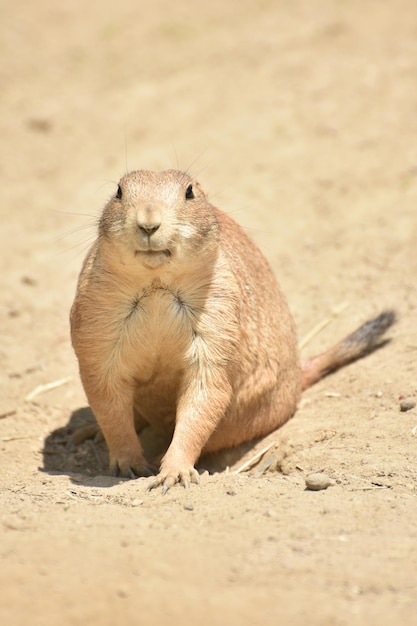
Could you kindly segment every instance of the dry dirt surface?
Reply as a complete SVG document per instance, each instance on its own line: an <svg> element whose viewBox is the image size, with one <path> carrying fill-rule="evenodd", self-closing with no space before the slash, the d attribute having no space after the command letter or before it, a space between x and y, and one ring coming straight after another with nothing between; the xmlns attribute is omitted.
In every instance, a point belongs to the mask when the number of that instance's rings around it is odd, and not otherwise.
<svg viewBox="0 0 417 626"><path fill-rule="evenodd" d="M181 0L72 2L5 0L1 3L0 72L1 185L0 444L0 624L10 626L160 624L241 625L417 625L417 408L401 411L417 401L417 6L414 0L239 0ZM125 169L165 169L175 167L191 170L217 204L245 226L270 261L289 300L307 356L319 352L381 310L394 307L400 318L382 349L328 377L305 393L296 416L283 428L240 455L223 459L226 471L202 475L201 487L146 493L147 479L128 481L109 477L105 445L94 439L70 447L73 428L91 420L70 343L68 316L82 259L94 237L97 217ZM312 472L325 472L333 484L321 491L305 490L305 478ZM235 472L250 460L247 471Z"/></svg>

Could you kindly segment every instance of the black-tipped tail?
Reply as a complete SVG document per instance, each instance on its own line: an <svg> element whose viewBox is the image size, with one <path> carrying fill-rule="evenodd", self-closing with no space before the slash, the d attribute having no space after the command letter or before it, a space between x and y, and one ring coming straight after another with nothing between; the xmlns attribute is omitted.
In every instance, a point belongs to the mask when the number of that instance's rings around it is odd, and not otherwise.
<svg viewBox="0 0 417 626"><path fill-rule="evenodd" d="M368 321L347 337L324 353L310 359L304 363L302 367L303 379L303 389L305 389L313 384L329 373L369 353L375 349L381 344L380 340L383 335L396 321L397 317L395 311L391 310L386 310L374 319Z"/></svg>
<svg viewBox="0 0 417 626"><path fill-rule="evenodd" d="M394 310L386 310L377 317L366 322L354 332L344 339L341 343L347 348L352 346L357 357L370 351L377 345L382 335L395 323L397 318Z"/></svg>

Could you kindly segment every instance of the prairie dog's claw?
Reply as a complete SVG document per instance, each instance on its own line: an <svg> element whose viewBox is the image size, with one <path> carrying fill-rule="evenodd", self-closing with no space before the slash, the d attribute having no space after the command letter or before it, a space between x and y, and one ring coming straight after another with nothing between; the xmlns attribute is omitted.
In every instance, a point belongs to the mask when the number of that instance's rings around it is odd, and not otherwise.
<svg viewBox="0 0 417 626"><path fill-rule="evenodd" d="M113 477L122 477L134 480L140 477L148 477L156 475L156 469L148 465L144 465L141 467L128 467L122 471L119 464L120 463L116 462L112 465L111 472Z"/></svg>
<svg viewBox="0 0 417 626"><path fill-rule="evenodd" d="M171 487L178 483L182 484L184 488L190 488L191 483L198 484L200 483L199 473L194 468L177 472L160 472L152 482L148 484L147 491L150 491L159 487L160 485L162 488L162 494L165 495Z"/></svg>

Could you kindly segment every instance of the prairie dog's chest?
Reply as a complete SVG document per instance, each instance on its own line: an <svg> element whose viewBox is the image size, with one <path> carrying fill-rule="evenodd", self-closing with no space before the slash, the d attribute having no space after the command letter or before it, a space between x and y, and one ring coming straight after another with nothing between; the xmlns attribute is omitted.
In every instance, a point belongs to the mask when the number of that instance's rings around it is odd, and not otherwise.
<svg viewBox="0 0 417 626"><path fill-rule="evenodd" d="M178 294L162 288L152 290L139 293L120 309L121 317L120 323L121 337L118 343L119 357L122 368L126 367L131 375L138 380L144 382L156 376L161 376L169 371L178 372L183 369L186 354L192 343L194 330L193 325L193 316L191 311Z"/></svg>
<svg viewBox="0 0 417 626"><path fill-rule="evenodd" d="M186 304L178 293L161 288L158 288L149 292L145 291L139 294L133 299L131 313L132 317L132 321L137 322L137 333L145 336L141 339L152 336L154 341L164 343L174 340L185 339L192 336L192 327L191 318L189 314L190 307Z"/></svg>

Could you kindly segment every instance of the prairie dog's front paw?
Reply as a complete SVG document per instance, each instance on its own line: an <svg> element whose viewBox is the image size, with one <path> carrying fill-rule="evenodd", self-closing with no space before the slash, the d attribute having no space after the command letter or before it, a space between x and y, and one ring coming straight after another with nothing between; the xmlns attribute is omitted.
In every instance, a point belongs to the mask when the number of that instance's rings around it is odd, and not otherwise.
<svg viewBox="0 0 417 626"><path fill-rule="evenodd" d="M189 488L191 483L199 484L200 481L198 471L193 467L189 467L180 469L172 468L162 468L160 473L156 477L148 486L148 491L152 490L160 486L162 487L162 493L166 494L169 489L177 483L182 484L185 488Z"/></svg>
<svg viewBox="0 0 417 626"><path fill-rule="evenodd" d="M148 464L141 452L137 453L129 454L110 455L110 469L113 476L119 476L134 479L140 477L147 477L155 475L156 471L152 466Z"/></svg>

